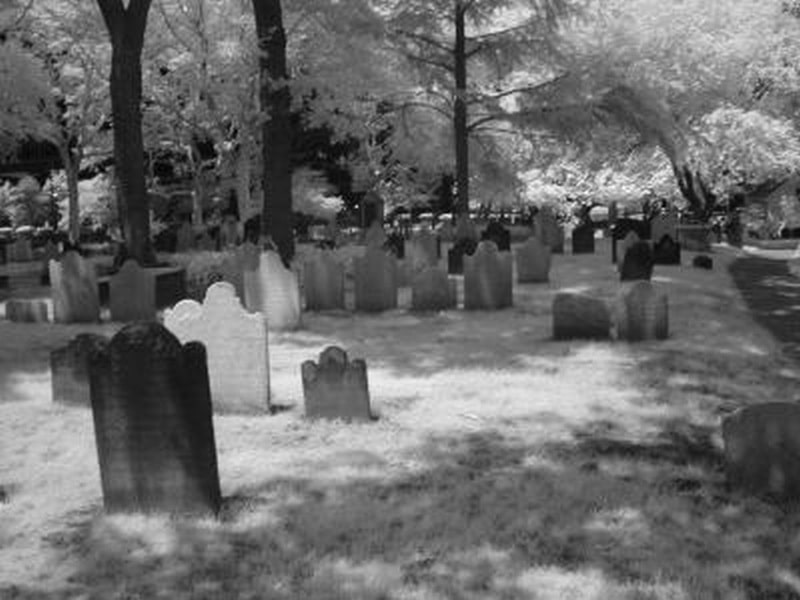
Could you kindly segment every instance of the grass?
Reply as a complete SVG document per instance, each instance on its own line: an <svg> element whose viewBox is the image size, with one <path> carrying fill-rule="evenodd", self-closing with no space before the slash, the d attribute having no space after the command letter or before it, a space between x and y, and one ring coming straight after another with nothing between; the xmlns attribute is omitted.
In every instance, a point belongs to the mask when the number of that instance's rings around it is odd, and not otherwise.
<svg viewBox="0 0 800 600"><path fill-rule="evenodd" d="M293 408L272 416L214 416L224 504L218 521L103 513L90 410L51 404L46 354L85 327L0 323L0 484L7 496L0 508L0 598L216 598L413 600L620 599L800 599L800 530L797 516L725 487L719 420L735 408L754 402L796 398L800 370L752 317L726 271L734 251L716 252L714 272L682 267L656 267L654 282L670 296L671 338L661 343L551 342L549 303L558 289L586 290L611 301L619 289L604 241L595 256L556 256L550 284L515 286L515 308L494 313L411 314L402 309L382 315L304 315L304 329L271 337L272 384L277 401ZM299 364L333 342L342 345L353 358L366 357L376 423L351 425L303 420ZM107 324L94 328L110 334L117 326Z"/></svg>

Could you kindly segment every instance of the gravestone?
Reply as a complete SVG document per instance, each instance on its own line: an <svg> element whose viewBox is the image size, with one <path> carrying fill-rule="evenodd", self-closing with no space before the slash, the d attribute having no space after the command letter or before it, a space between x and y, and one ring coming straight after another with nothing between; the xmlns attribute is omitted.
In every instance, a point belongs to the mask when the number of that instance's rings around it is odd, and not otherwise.
<svg viewBox="0 0 800 600"><path fill-rule="evenodd" d="M49 322L47 304L44 300L28 299L8 299L5 308L6 319L13 322L25 322L44 323Z"/></svg>
<svg viewBox="0 0 800 600"><path fill-rule="evenodd" d="M217 282L209 287L202 305L192 300L183 300L164 313L164 325L183 343L194 341L202 342L206 348L208 369L214 411L218 413L245 413L264 412L268 410L270 397L267 323L261 313L250 313L245 310L236 295L234 287L226 282Z"/></svg>
<svg viewBox="0 0 800 600"><path fill-rule="evenodd" d="M601 299L584 294L566 293L557 293L552 304L553 334L554 340L582 339L608 339L611 323L611 316L606 302Z"/></svg>
<svg viewBox="0 0 800 600"><path fill-rule="evenodd" d="M534 235L541 240L544 245L548 247L553 254L557 253L559 254L564 252L564 232L551 208L547 206L543 206L539 210L535 217L534 224Z"/></svg>
<svg viewBox="0 0 800 600"><path fill-rule="evenodd" d="M148 273L146 269L141 268L134 259L128 259L117 273L110 278L109 285L110 301L109 299L111 321L127 322L139 320L154 320L156 315L156 300L155 279L152 273Z"/></svg>
<svg viewBox="0 0 800 600"><path fill-rule="evenodd" d="M387 237L384 247L394 255L397 259L402 260L405 256L405 240L402 234L398 232L392 232Z"/></svg>
<svg viewBox="0 0 800 600"><path fill-rule="evenodd" d="M244 286L243 259L241 255L241 247L235 248L237 249L225 251L220 268L222 280L227 282L234 286L237 297L242 305L244 305Z"/></svg>
<svg viewBox="0 0 800 600"><path fill-rule="evenodd" d="M387 241L387 236L380 221L376 219L371 224L366 231L364 237L364 241L365 245L380 248L384 247Z"/></svg>
<svg viewBox="0 0 800 600"><path fill-rule="evenodd" d="M108 341L105 337L100 335L83 333L76 336L64 347L51 351L50 357L52 401L55 403L87 407L91 406L89 371L89 358L92 353L102 349Z"/></svg>
<svg viewBox="0 0 800 600"><path fill-rule="evenodd" d="M650 222L650 239L655 243L661 240L665 235L670 237L673 241L677 241L678 237L678 220L677 215L673 212L657 214Z"/></svg>
<svg viewBox="0 0 800 600"><path fill-rule="evenodd" d="M696 252L707 252L711 251L711 230L708 225L696 224L682 224L677 227L678 231L677 238L684 250Z"/></svg>
<svg viewBox="0 0 800 600"><path fill-rule="evenodd" d="M709 269L713 269L713 259L706 255L698 255L693 258L692 265L697 268Z"/></svg>
<svg viewBox="0 0 800 600"><path fill-rule="evenodd" d="M221 499L205 349L201 343L192 342L184 346L163 326L154 322L128 324L89 359L91 400L104 503L107 512L163 512L181 514L217 514Z"/></svg>
<svg viewBox="0 0 800 600"><path fill-rule="evenodd" d="M495 310L513 306L512 256L510 252L500 252L492 241L482 241L472 256L464 257L464 308L468 310Z"/></svg>
<svg viewBox="0 0 800 600"><path fill-rule="evenodd" d="M59 250L57 245L50 240L48 240L43 248L41 257L42 265L40 276L40 281L41 285L50 285L49 268L49 260L57 260L59 255Z"/></svg>
<svg viewBox="0 0 800 600"><path fill-rule="evenodd" d="M412 301L411 306L413 311L437 311L455 308L457 304L457 292L456 281L448 277L445 271L436 267L429 267L415 276L412 283Z"/></svg>
<svg viewBox="0 0 800 600"><path fill-rule="evenodd" d="M300 304L299 285L296 274L284 266L279 254L271 249L261 253L255 269L249 268L256 262L250 257L245 258L244 267L245 306L251 312L262 312L271 331L291 330L299 327L301 311Z"/></svg>
<svg viewBox="0 0 800 600"><path fill-rule="evenodd" d="M303 279L306 304L306 309L311 311L345 309L345 290L344 286L345 274L344 265L339 262L331 251L320 251L313 254L309 261L305 262Z"/></svg>
<svg viewBox="0 0 800 600"><path fill-rule="evenodd" d="M437 265L439 257L437 239L429 230L425 229L413 234L407 246L406 255L406 260L410 261L414 270L420 270L428 267Z"/></svg>
<svg viewBox="0 0 800 600"><path fill-rule="evenodd" d="M31 240L27 238L17 238L14 242L7 246L7 258L8 262L30 262L34 260Z"/></svg>
<svg viewBox="0 0 800 600"><path fill-rule="evenodd" d="M620 257L624 257L626 239L628 246L631 242L630 232L636 234L636 241L650 239L650 230L649 223L631 218L618 218L612 230L612 263L618 263Z"/></svg>
<svg viewBox="0 0 800 600"><path fill-rule="evenodd" d="M584 221L574 228L572 234L572 254L590 253L594 253L595 251L594 227L590 221Z"/></svg>
<svg viewBox="0 0 800 600"><path fill-rule="evenodd" d="M491 221L481 235L481 240L485 240L494 242L499 251L510 251L511 238L510 237L510 231L497 221Z"/></svg>
<svg viewBox="0 0 800 600"><path fill-rule="evenodd" d="M379 248L368 246L363 257L355 258L355 310L360 311L381 311L397 308L398 269L396 259Z"/></svg>
<svg viewBox="0 0 800 600"><path fill-rule="evenodd" d="M100 313L98 284L95 269L92 263L84 259L76 251L68 251L61 257L60 261L51 260L49 266L53 307L54 322L59 323L88 322L99 322Z"/></svg>
<svg viewBox="0 0 800 600"><path fill-rule="evenodd" d="M653 250L653 254L654 264L667 265L681 265L681 250L680 246L673 237L665 234L654 243Z"/></svg>
<svg viewBox="0 0 800 600"><path fill-rule="evenodd" d="M195 235L192 227L190 223L185 220L179 227L176 232L176 252L179 253L188 252L194 249L195 243Z"/></svg>
<svg viewBox="0 0 800 600"><path fill-rule="evenodd" d="M652 248L648 242L643 241L639 241L630 246L625 252L623 261L620 270L620 281L640 280L638 279L649 280L652 276L654 264Z"/></svg>
<svg viewBox="0 0 800 600"><path fill-rule="evenodd" d="M539 238L531 237L516 250L517 281L520 283L534 283L547 282L549 279L549 273L551 265L551 254L550 249L541 242Z"/></svg>
<svg viewBox="0 0 800 600"><path fill-rule="evenodd" d="M371 421L371 416L366 364L361 358L349 362L346 351L336 346L329 346L320 354L318 364L311 360L305 361L301 367L306 417L313 418L342 419L348 421Z"/></svg>
<svg viewBox="0 0 800 600"><path fill-rule="evenodd" d="M617 300L616 313L617 338L626 341L662 340L668 338L668 300L666 294L657 292L652 283L648 281L637 281L622 292Z"/></svg>
<svg viewBox="0 0 800 600"><path fill-rule="evenodd" d="M722 433L728 485L754 495L778 502L796 504L800 501L800 405L786 402L771 402L743 407L722 420Z"/></svg>
<svg viewBox="0 0 800 600"><path fill-rule="evenodd" d="M608 203L608 222L611 227L616 223L618 216L618 208L616 200Z"/></svg>

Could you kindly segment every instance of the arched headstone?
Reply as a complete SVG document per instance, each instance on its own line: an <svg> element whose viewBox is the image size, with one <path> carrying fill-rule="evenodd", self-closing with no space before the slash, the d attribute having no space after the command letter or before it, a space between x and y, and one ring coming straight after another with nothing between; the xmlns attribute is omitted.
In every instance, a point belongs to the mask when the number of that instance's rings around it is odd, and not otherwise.
<svg viewBox="0 0 800 600"><path fill-rule="evenodd" d="M653 238L654 242L653 251L654 264L667 265L681 265L681 250L680 246L671 235L665 234L659 238Z"/></svg>
<svg viewBox="0 0 800 600"><path fill-rule="evenodd" d="M355 259L355 307L357 311L363 311L374 312L397 308L398 271L396 259L391 255L378 248L368 246L364 256Z"/></svg>
<svg viewBox="0 0 800 600"><path fill-rule="evenodd" d="M483 241L478 246L474 254L464 258L464 308L468 310L473 309L480 309L493 310L510 307L513 303L512 261L511 252L500 252L492 241Z"/></svg>
<svg viewBox="0 0 800 600"><path fill-rule="evenodd" d="M244 270L245 306L252 312L260 312L265 316L269 329L274 331L295 329L299 326L301 310L300 305L299 286L296 274L284 266L279 254L271 249L261 253L256 270L249 268L252 263L246 262Z"/></svg>
<svg viewBox="0 0 800 600"><path fill-rule="evenodd" d="M609 337L611 322L610 312L606 303L601 299L583 294L565 293L557 293L552 303L553 337L557 340L580 339L605 339Z"/></svg>
<svg viewBox="0 0 800 600"><path fill-rule="evenodd" d="M54 322L59 323L88 322L98 322L100 317L99 293L97 279L94 267L91 262L82 258L76 251L69 251L62 256L60 261L50 260L49 267L53 304Z"/></svg>
<svg viewBox="0 0 800 600"><path fill-rule="evenodd" d="M530 237L527 241L518 248L516 252L517 280L520 283L534 283L547 282L549 279L549 273L551 266L551 254L550 249L546 246L537 237Z"/></svg>
<svg viewBox="0 0 800 600"><path fill-rule="evenodd" d="M109 285L111 320L125 322L140 320L154 320L156 315L156 300L155 277L145 269L141 268L135 260L128 259L117 273L110 278Z"/></svg>
<svg viewBox="0 0 800 600"><path fill-rule="evenodd" d="M632 244L625 252L623 261L620 270L620 280L625 281L642 279L649 280L652 276L653 269L654 265L652 249L650 244L644 241L640 241Z"/></svg>
<svg viewBox="0 0 800 600"><path fill-rule="evenodd" d="M87 407L91 406L89 371L89 356L105 347L108 341L104 336L83 333L76 336L64 347L54 350L50 354L52 402L56 403Z"/></svg>
<svg viewBox="0 0 800 600"><path fill-rule="evenodd" d="M595 249L594 228L590 220L586 220L575 227L572 232L572 254L590 253L594 253Z"/></svg>
<svg viewBox="0 0 800 600"><path fill-rule="evenodd" d="M348 421L371 421L371 416L366 364L364 360L358 359L349 362L346 351L336 346L329 346L320 355L318 364L310 360L303 363L301 367L306 416L312 418L342 419Z"/></svg>
<svg viewBox="0 0 800 600"><path fill-rule="evenodd" d="M310 259L305 263L303 277L306 309L311 311L345 309L344 266L335 257L331 251L320 251L314 253Z"/></svg>
<svg viewBox="0 0 800 600"><path fill-rule="evenodd" d="M559 223L551 208L547 206L542 206L536 215L534 225L534 235L541 240L543 244L551 250L551 253L563 253L564 237L563 229Z"/></svg>
<svg viewBox="0 0 800 600"><path fill-rule="evenodd" d="M448 276L445 271L436 267L429 267L416 275L412 282L412 310L419 311L435 311L451 309L456 307L457 299L456 281Z"/></svg>
<svg viewBox="0 0 800 600"><path fill-rule="evenodd" d="M650 281L637 281L625 289L617 299L616 313L617 335L618 339L629 341L662 340L667 338L669 329L668 316L668 300L666 295L657 291Z"/></svg>

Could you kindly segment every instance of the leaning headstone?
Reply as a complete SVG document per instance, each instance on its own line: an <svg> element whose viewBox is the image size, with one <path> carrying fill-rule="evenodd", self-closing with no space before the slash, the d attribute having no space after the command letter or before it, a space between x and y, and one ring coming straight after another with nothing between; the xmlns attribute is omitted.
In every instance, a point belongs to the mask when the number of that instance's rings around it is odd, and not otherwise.
<svg viewBox="0 0 800 600"><path fill-rule="evenodd" d="M90 261L83 259L76 251L69 251L62 256L60 261L51 260L49 266L53 307L54 323L92 322L99 321L100 313L98 284L95 269Z"/></svg>
<svg viewBox="0 0 800 600"><path fill-rule="evenodd" d="M128 259L117 273L110 278L109 287L110 301L109 299L111 321L127 322L139 320L154 320L156 315L156 301L155 278L153 274L140 267L134 259Z"/></svg>
<svg viewBox="0 0 800 600"><path fill-rule="evenodd" d="M584 221L575 227L572 232L572 250L573 254L590 253L595 253L595 246L594 229L591 221Z"/></svg>
<svg viewBox="0 0 800 600"><path fill-rule="evenodd" d="M88 361L92 353L102 349L108 340L100 335L83 333L76 336L64 347L54 350L50 354L52 401L56 403L87 407L91 405Z"/></svg>
<svg viewBox="0 0 800 600"><path fill-rule="evenodd" d="M46 301L33 299L9 299L6 303L5 312L7 320L14 322L25 322L44 323L48 322L48 311Z"/></svg>
<svg viewBox="0 0 800 600"><path fill-rule="evenodd" d="M7 254L8 262L29 262L34 260L31 240L26 238L17 238L14 242L7 246Z"/></svg>
<svg viewBox="0 0 800 600"><path fill-rule="evenodd" d="M549 279L549 273L551 265L551 253L549 247L545 246L537 237L531 237L517 249L516 254L517 280L520 283L534 283L547 282Z"/></svg>
<svg viewBox="0 0 800 600"><path fill-rule="evenodd" d="M722 433L728 485L754 495L778 502L796 504L800 501L800 405L787 402L771 402L744 407L722 420Z"/></svg>
<svg viewBox="0 0 800 600"><path fill-rule="evenodd" d="M396 259L379 248L368 246L364 256L355 259L355 307L357 311L382 311L397 308L398 269Z"/></svg>
<svg viewBox="0 0 800 600"><path fill-rule="evenodd" d="M320 251L313 254L311 258L305 263L303 277L306 309L311 311L345 309L345 290L344 286L345 274L344 265L337 261L333 252L329 251Z"/></svg>
<svg viewBox="0 0 800 600"><path fill-rule="evenodd" d="M176 231L176 252L181 253L193 250L195 246L195 235L192 227L189 222L184 221Z"/></svg>
<svg viewBox="0 0 800 600"><path fill-rule="evenodd" d="M709 269L713 269L713 259L706 255L698 255L693 258L692 265L697 268Z"/></svg>
<svg viewBox="0 0 800 600"><path fill-rule="evenodd" d="M617 300L616 313L617 338L626 341L662 340L668 338L668 300L666 294L659 293L650 281L637 281L622 292Z"/></svg>
<svg viewBox="0 0 800 600"><path fill-rule="evenodd" d="M226 282L216 282L209 287L202 305L192 300L183 300L164 313L164 325L183 343L194 341L202 342L206 348L209 377L214 411L218 413L243 413L264 412L268 410L270 397L267 323L261 313L249 313L242 306L232 285Z"/></svg>
<svg viewBox="0 0 800 600"><path fill-rule="evenodd" d="M413 311L437 311L455 308L457 303L457 294L456 281L448 277L445 271L436 267L429 267L416 275L412 282L412 299L411 306Z"/></svg>
<svg viewBox="0 0 800 600"><path fill-rule="evenodd" d="M184 346L163 326L153 321L126 325L103 348L90 356L90 385L95 434L105 509L110 512L161 512L181 514L217 514L221 499L205 349L201 343L192 342Z"/></svg>
<svg viewBox="0 0 800 600"><path fill-rule="evenodd" d="M550 248L551 253L563 253L564 241L564 232L551 208L547 206L543 206L535 216L534 229L534 235L541 240L544 245Z"/></svg>
<svg viewBox="0 0 800 600"><path fill-rule="evenodd" d="M557 340L580 339L608 339L611 323L610 312L606 303L601 299L583 294L565 293L557 293L552 303L553 337Z"/></svg>
<svg viewBox="0 0 800 600"><path fill-rule="evenodd" d="M483 241L478 246L474 254L464 258L464 308L468 310L495 310L509 307L513 304L512 257L510 252L500 252L492 241Z"/></svg>
<svg viewBox="0 0 800 600"><path fill-rule="evenodd" d="M681 265L681 251L680 244L677 243L674 238L666 234L658 239L654 238L653 252L654 264L665 265Z"/></svg>
<svg viewBox="0 0 800 600"><path fill-rule="evenodd" d="M349 361L345 351L335 346L328 346L320 355L318 364L311 360L305 361L301 367L306 416L312 418L342 419L348 421L371 421L371 416L366 364L364 360L360 359Z"/></svg>
<svg viewBox="0 0 800 600"><path fill-rule="evenodd" d="M510 244L511 242L510 231L497 221L492 221L487 225L486 229L482 232L481 239L494 242L499 251L510 251Z"/></svg>
<svg viewBox="0 0 800 600"><path fill-rule="evenodd" d="M624 281L644 279L649 280L652 276L653 269L654 265L652 249L650 243L643 241L639 241L630 246L625 252L620 271L620 280Z"/></svg>
<svg viewBox="0 0 800 600"><path fill-rule="evenodd" d="M273 331L289 330L299 328L301 311L298 279L296 274L284 266L279 254L271 249L261 253L256 269L251 269L252 263L250 258L246 259L244 267L245 306L251 312L261 312L266 319L269 329Z"/></svg>

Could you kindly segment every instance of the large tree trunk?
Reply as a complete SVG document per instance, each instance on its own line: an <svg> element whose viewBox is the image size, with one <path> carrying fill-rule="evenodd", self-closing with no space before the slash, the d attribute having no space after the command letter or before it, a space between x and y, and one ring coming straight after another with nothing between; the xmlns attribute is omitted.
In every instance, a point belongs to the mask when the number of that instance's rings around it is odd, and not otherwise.
<svg viewBox="0 0 800 600"><path fill-rule="evenodd" d="M59 143L59 153L65 170L68 196L68 236L71 243L78 244L80 233L79 194L78 181L81 158L80 153L73 152L69 147L67 142Z"/></svg>
<svg viewBox="0 0 800 600"><path fill-rule="evenodd" d="M277 246L284 263L288 264L294 256L294 247L291 176L292 127L290 117L290 95L286 54L286 37L283 25L280 0L253 0L260 56L260 93L261 109L269 115L262 128L263 176L264 204L262 214L262 233L270 236Z"/></svg>
<svg viewBox="0 0 800 600"><path fill-rule="evenodd" d="M151 0L130 0L126 9L121 0L98 0L112 43L112 59L110 85L113 121L115 172L117 183L117 198L123 235L129 255L143 265L155 263L155 258L150 239L150 214L149 199L146 193L141 105L142 90L141 57L148 12Z"/></svg>
<svg viewBox="0 0 800 600"><path fill-rule="evenodd" d="M469 165L467 111L467 67L465 21L465 8L461 1L455 1L455 29L454 62L455 89L454 118L455 157L456 161L456 195L455 210L456 214L469 214Z"/></svg>

